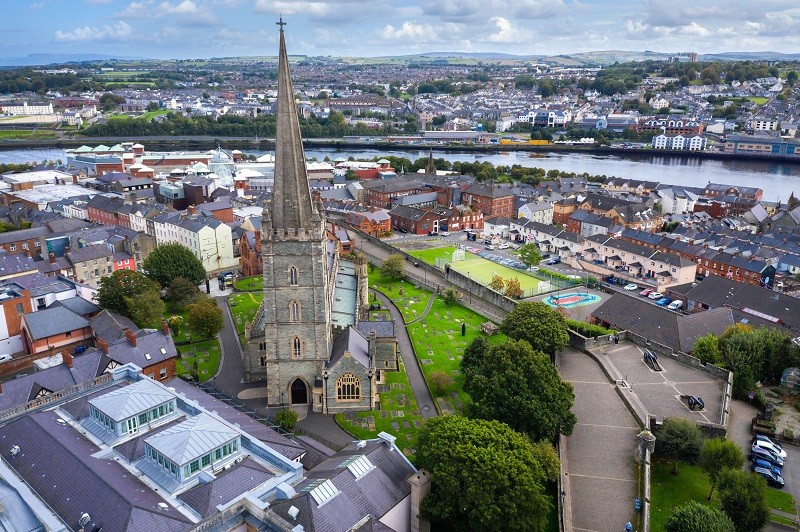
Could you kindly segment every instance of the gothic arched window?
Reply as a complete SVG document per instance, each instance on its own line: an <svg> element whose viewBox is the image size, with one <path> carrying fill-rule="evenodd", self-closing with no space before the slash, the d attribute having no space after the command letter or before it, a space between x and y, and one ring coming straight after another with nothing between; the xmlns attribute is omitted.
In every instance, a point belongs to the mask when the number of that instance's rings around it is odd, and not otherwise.
<svg viewBox="0 0 800 532"><path fill-rule="evenodd" d="M301 358L302 354L302 346L301 341L299 337L294 337L293 342L292 358L298 359Z"/></svg>
<svg viewBox="0 0 800 532"><path fill-rule="evenodd" d="M296 322L301 320L301 308L299 302L295 301L292 301L289 306L290 312L290 321L294 321Z"/></svg>
<svg viewBox="0 0 800 532"><path fill-rule="evenodd" d="M299 285L298 284L298 276L299 278L298 270L296 267L292 266L289 270L289 284L293 286Z"/></svg>
<svg viewBox="0 0 800 532"><path fill-rule="evenodd" d="M361 399L360 390L360 380L357 375L351 373L347 373L340 376L336 381L336 396L337 400L354 401Z"/></svg>

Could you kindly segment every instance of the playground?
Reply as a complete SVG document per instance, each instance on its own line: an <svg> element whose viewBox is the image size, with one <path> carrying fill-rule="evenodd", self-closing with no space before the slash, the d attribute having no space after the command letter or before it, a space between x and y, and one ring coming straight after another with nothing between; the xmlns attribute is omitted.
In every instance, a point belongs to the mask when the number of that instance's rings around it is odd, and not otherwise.
<svg viewBox="0 0 800 532"><path fill-rule="evenodd" d="M548 305L552 307L561 306L559 307L571 308L601 302L601 297L598 295L586 292L569 292L561 294L554 294L542 300Z"/></svg>

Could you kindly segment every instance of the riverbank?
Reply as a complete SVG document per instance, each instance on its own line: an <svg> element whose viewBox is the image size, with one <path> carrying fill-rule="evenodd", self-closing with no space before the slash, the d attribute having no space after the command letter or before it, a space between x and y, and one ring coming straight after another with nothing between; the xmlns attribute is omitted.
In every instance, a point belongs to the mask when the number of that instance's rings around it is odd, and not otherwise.
<svg viewBox="0 0 800 532"><path fill-rule="evenodd" d="M594 146L553 144L542 146L534 146L526 144L482 145L425 143L406 144L395 142L347 141L340 139L304 139L303 144L308 148L325 148L337 150L365 150L410 152L433 149L438 152L489 154L508 152L528 152L534 156L552 153L568 154L609 155L641 161L650 157L669 158L690 160L703 159L720 160L777 162L784 164L800 165L800 156L788 157L760 155L732 154L708 151L682 151L655 149L624 149L605 146ZM37 149L57 148L62 149L76 148L84 145L113 144L129 141L143 142L149 151L208 150L221 146L225 149L247 151L270 151L274 149L274 139L260 139L236 137L203 137L90 137L73 139L17 140L0 139L0 150Z"/></svg>

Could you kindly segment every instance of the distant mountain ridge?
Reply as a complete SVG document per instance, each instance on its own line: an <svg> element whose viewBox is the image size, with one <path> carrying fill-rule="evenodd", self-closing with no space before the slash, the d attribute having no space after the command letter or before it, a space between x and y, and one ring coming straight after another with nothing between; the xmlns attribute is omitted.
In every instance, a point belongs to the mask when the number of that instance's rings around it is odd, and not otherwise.
<svg viewBox="0 0 800 532"><path fill-rule="evenodd" d="M118 56L102 54L80 53L69 54L49 53L33 53L25 56L11 57L0 57L0 66L12 67L27 66L45 66L88 61L123 60L139 60L143 57L127 56Z"/></svg>

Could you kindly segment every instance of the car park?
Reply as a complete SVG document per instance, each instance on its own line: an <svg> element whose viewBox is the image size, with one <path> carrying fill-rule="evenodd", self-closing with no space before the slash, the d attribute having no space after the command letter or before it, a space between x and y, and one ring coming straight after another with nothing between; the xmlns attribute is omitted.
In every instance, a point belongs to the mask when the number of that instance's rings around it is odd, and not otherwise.
<svg viewBox="0 0 800 532"><path fill-rule="evenodd" d="M771 464L782 468L784 465L784 460L779 456L773 453L767 449L759 447L752 447L749 456L751 460L761 459Z"/></svg>
<svg viewBox="0 0 800 532"><path fill-rule="evenodd" d="M666 297L662 297L662 298L656 301L656 305L664 307L671 303L672 301L671 299Z"/></svg>
<svg viewBox="0 0 800 532"><path fill-rule="evenodd" d="M661 293L656 291L657 292L651 292L648 296L649 299L657 300L663 298L664 296L665 295Z"/></svg>
<svg viewBox="0 0 800 532"><path fill-rule="evenodd" d="M648 296L655 290L651 288L650 288L646 288L639 293L640 296Z"/></svg>
<svg viewBox="0 0 800 532"><path fill-rule="evenodd" d="M752 445L753 448L758 447L764 448L780 457L781 459L785 460L787 455L786 451L780 447L776 446L771 442L760 440L755 440Z"/></svg>
<svg viewBox="0 0 800 532"><path fill-rule="evenodd" d="M670 303L667 307L670 310L680 310L683 306L683 301L679 300L675 300Z"/></svg>
<svg viewBox="0 0 800 532"><path fill-rule="evenodd" d="M781 475L776 475L771 469L757 466L752 467L752 472L762 477L766 480L768 485L773 487L780 488L784 488L784 481Z"/></svg>
<svg viewBox="0 0 800 532"><path fill-rule="evenodd" d="M624 286L624 290L629 291L634 291L638 289L639 288L638 285L637 285L633 283L630 283Z"/></svg>

